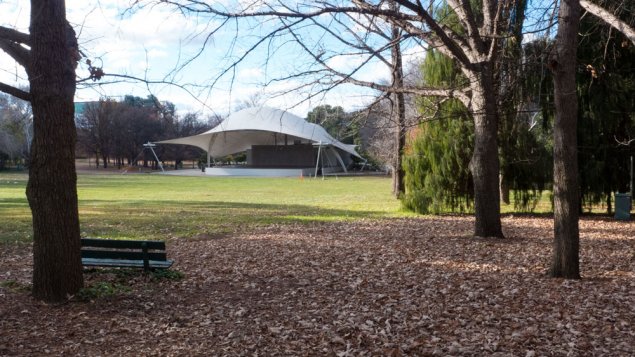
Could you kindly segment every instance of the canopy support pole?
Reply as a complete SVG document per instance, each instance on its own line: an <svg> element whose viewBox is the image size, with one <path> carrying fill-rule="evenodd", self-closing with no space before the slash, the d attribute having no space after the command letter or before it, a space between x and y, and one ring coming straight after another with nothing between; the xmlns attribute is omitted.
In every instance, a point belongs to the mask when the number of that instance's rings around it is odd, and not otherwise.
<svg viewBox="0 0 635 357"><path fill-rule="evenodd" d="M150 150L153 154L162 172L166 172L165 171L162 164L153 148L156 146L156 145L150 142L147 143L142 145L145 147L149 148Z"/></svg>
<svg viewBox="0 0 635 357"><path fill-rule="evenodd" d="M215 137L215 135L212 135L210 138L208 146L207 155L207 167L211 167L211 152Z"/></svg>
<svg viewBox="0 0 635 357"><path fill-rule="evenodd" d="M333 151L336 158L342 168L344 173L347 173L347 170L342 158L336 148L332 146L330 146L331 150Z"/></svg>
<svg viewBox="0 0 635 357"><path fill-rule="evenodd" d="M318 167L320 163L321 153L322 146L321 145L321 140L319 143L318 149L318 153L317 157L315 170L314 177L315 178L317 178L318 171Z"/></svg>

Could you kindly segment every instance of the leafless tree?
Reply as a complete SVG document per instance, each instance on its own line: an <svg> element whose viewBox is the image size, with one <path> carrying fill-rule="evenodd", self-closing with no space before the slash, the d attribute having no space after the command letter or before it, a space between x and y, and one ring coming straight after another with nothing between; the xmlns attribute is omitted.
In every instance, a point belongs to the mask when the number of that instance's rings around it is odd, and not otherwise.
<svg viewBox="0 0 635 357"><path fill-rule="evenodd" d="M502 237L498 183L499 167L497 140L498 119L495 74L495 64L499 55L501 39L507 35L506 21L517 0L496 1L484 0L477 10L470 1L448 0L448 4L456 14L464 31L458 32L434 18L433 9L439 5L432 1L426 2L403 0L395 0L396 7L391 7L387 1L356 0L344 3L336 1L305 2L263 1L248 3L242 2L234 8L218 5L212 2L195 0L138 0L136 6L164 4L172 6L187 15L209 16L221 24L211 32L215 35L231 24L239 34L241 28L253 28L253 22L258 22L262 27L260 36L241 53L231 53L227 58L233 58L218 75L217 80L226 75L232 75L239 64L261 47L267 48L269 55L281 50L281 46L294 46L311 59L289 69L289 73L275 78L268 83L304 79L293 91L308 90L307 99L341 85L352 84L372 89L387 94L409 93L426 96L458 99L469 109L475 121L475 149L470 165L475 187L475 236ZM402 49L423 49L433 47L454 59L469 80L469 84L463 88L428 88L421 86L401 85L397 82L381 83L361 76L364 66L375 61L389 61L384 54L389 53L394 44L382 38L379 33L389 33L392 26L403 34L399 39ZM359 64L344 70L335 65L336 59L361 59Z"/></svg>
<svg viewBox="0 0 635 357"><path fill-rule="evenodd" d="M108 167L108 160L113 149L112 144L116 137L122 133L117 133L115 129L115 121L117 116L121 116L121 104L112 100L105 99L97 102L88 103L78 121L78 127L79 143L85 150L94 154L96 159L96 167L99 167L99 158L101 157L104 169Z"/></svg>
<svg viewBox="0 0 635 357"><path fill-rule="evenodd" d="M396 119L396 135L395 139L396 147L395 158L393 166L393 193L396 197L400 197L405 191L404 182L405 172L402 165L403 152L405 148L406 138L406 120L405 95L402 91L392 95L392 108ZM392 86L399 88L404 86L403 59L401 48L401 41L402 31L394 22L391 26L391 66ZM391 0L388 5L391 11L398 12L399 8L395 1Z"/></svg>
<svg viewBox="0 0 635 357"><path fill-rule="evenodd" d="M259 107L265 104L265 100L263 92L256 92L243 99L238 101L234 106L235 111L237 111L248 108Z"/></svg>

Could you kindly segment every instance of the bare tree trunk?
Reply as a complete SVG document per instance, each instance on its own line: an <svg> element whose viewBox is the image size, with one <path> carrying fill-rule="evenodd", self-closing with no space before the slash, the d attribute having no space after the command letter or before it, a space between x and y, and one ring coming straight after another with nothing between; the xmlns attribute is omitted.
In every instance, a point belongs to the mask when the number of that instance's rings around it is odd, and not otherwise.
<svg viewBox="0 0 635 357"><path fill-rule="evenodd" d="M405 172L402 165L403 153L405 146L405 101L403 91L393 95L393 114L396 118L396 124L397 128L396 133L396 155L393 174L393 193L396 197L400 197L404 192L404 182ZM402 57L400 45L401 36L399 28L393 25L391 31L391 36L394 43L391 49L393 69L392 67L393 86L400 88L404 87ZM395 2L391 1L390 5L396 12L397 6Z"/></svg>
<svg viewBox="0 0 635 357"><path fill-rule="evenodd" d="M405 173L402 162L403 158L403 153L405 146L405 118L404 97L403 93L397 93L395 100L395 107L397 118L397 136L396 140L397 144L397 156L395 164L395 168L393 174L393 193L396 197L400 197L405 191L405 187L404 183Z"/></svg>
<svg viewBox="0 0 635 357"><path fill-rule="evenodd" d="M551 277L558 277L576 279L580 278L579 267L579 195L577 145L577 108L578 108L575 77L579 22L581 10L579 0L562 0L560 4L558 33L556 39L554 50L550 59L550 67L554 75L554 95L556 114L554 126L554 233L553 258L550 273Z"/></svg>
<svg viewBox="0 0 635 357"><path fill-rule="evenodd" d="M80 252L80 235L76 186L75 155L76 132L74 123L75 61L68 38L72 32L65 18L65 2L61 0L31 0L30 36L32 40L31 59L28 68L34 120L34 138L32 145L27 197L32 211L34 246L33 294L35 298L51 302L62 301L83 287L83 279Z"/></svg>
<svg viewBox="0 0 635 357"><path fill-rule="evenodd" d="M472 98L474 125L475 123L474 150L469 166L473 177L474 187L475 230L473 234L477 237L492 237L503 238L500 215L499 167L498 146L497 142L498 120L496 93L494 88L492 64L484 64L489 68L483 68L472 86L473 93Z"/></svg>

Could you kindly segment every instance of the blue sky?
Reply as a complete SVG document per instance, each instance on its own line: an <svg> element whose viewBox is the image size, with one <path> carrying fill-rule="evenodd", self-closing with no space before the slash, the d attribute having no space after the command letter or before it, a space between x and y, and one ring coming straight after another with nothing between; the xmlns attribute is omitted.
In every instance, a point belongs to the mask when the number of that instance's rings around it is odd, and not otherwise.
<svg viewBox="0 0 635 357"><path fill-rule="evenodd" d="M365 89L349 85L305 101L308 96L318 90L314 86L280 95L303 84L306 80L291 79L272 83L265 88L262 84L308 67L311 61L286 37L279 38L272 46L264 46L249 56L241 65L210 87L212 81L263 34L271 30L275 24L253 20L242 22L238 31L234 25L226 26L207 41L205 49L198 58L179 71L173 72L201 49L208 34L218 24L217 20L201 17L185 17L168 7L161 6L125 12L130 1L112 0L90 1L67 0L67 17L78 33L81 49L96 65L101 65L106 73L123 74L155 80L167 79L184 85L197 84L189 89L196 99L183 90L167 85L151 85L149 89L144 83L95 84L77 89L76 101L94 100L104 96L116 97L128 94L146 96L151 92L162 100L168 100L175 103L180 112L192 111L226 113L233 111L237 103L261 92L266 105L289 110L303 117L309 109L321 104L341 105L348 110L358 109L371 100L373 93ZM29 1L3 0L0 4L0 13L5 14L0 21L3 26L11 26L28 33ZM0 53L0 81L25 85L25 74L5 55ZM389 70L382 64L371 62L359 74L360 78L379 81L388 80ZM329 64L343 71L363 61L363 56L338 56L329 60ZM424 54L421 48L405 49L407 61L415 61ZM88 73L85 64L78 67L78 76L85 77ZM303 36L321 36L314 30L304 32ZM337 45L333 45L328 51L337 51ZM274 56L266 55L273 50Z"/></svg>

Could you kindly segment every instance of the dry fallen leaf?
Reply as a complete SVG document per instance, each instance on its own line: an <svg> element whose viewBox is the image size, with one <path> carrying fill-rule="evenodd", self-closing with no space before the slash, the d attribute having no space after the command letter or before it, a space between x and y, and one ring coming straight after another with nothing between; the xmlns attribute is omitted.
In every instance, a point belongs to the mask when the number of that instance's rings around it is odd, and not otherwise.
<svg viewBox="0 0 635 357"><path fill-rule="evenodd" d="M27 290L32 274L30 246L0 246L0 282L13 282L0 285L0 355L62 355L218 355L222 356L259 355L395 356L444 355L630 355L635 349L633 326L635 319L635 224L599 218L583 218L580 224L582 281L565 281L544 276L550 261L553 227L551 219L521 216L503 218L507 240L472 239L473 219L465 215L421 218L259 226L257 230L224 235L222 239L170 239L167 254L176 261L174 268L186 276L181 280L153 280L139 273L122 278L111 272L86 274L86 284L106 281L122 283L130 290L88 302L73 301L59 306L47 306L31 299Z"/></svg>

